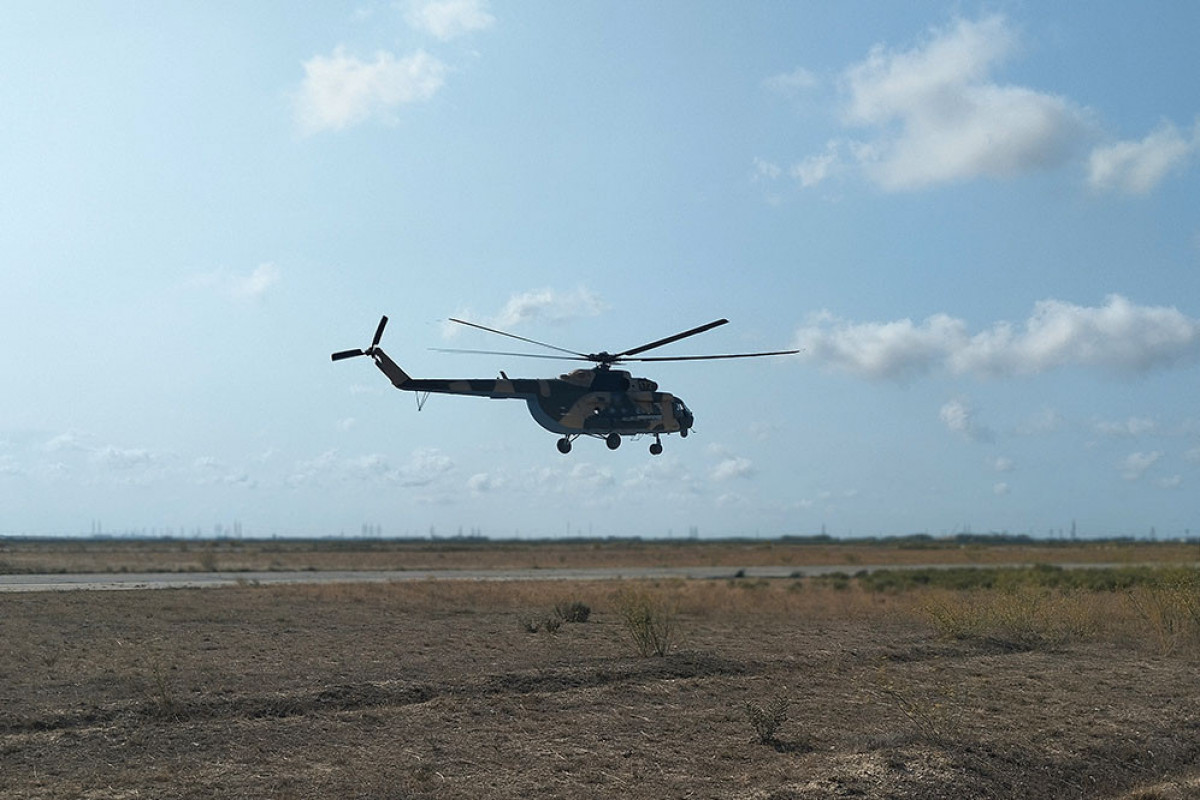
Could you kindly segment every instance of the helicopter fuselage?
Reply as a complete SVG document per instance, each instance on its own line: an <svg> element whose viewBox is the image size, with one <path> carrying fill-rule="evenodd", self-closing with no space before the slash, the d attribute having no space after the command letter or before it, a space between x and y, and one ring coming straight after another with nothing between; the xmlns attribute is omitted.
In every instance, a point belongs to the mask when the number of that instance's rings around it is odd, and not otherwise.
<svg viewBox="0 0 1200 800"><path fill-rule="evenodd" d="M420 393L464 395L500 399L524 399L534 421L547 430L566 436L589 435L599 436L679 433L686 436L695 420L682 400L669 393L659 391L655 381L633 376L627 371L601 367L575 370L556 379L511 379L502 373L498 379L412 379L379 348L375 348L372 355L377 365L398 389Z"/></svg>

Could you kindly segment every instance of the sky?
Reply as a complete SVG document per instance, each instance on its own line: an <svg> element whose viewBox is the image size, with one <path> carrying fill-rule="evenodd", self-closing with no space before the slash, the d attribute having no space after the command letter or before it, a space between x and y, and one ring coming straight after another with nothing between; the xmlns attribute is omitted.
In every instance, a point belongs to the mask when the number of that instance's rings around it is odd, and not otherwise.
<svg viewBox="0 0 1200 800"><path fill-rule="evenodd" d="M1185 536L1200 532L1200 162L1200 6L1194 3L864 2L651 3L454 0L330 3L17 2L5 4L0 49L0 536L117 533L270 536L731 536L1019 533L1041 536ZM795 357L631 365L685 401L697 417L692 437L668 436L658 457L635 439L615 451L585 437L565 456L520 402L433 395L421 409L364 359L330 362L332 351L366 346L382 314L391 318L381 346L414 377L553 377L578 363L445 353L435 348L514 350L515 342L447 323L454 316L576 351L621 351L724 317L729 324L654 352L665 356L799 348Z"/></svg>

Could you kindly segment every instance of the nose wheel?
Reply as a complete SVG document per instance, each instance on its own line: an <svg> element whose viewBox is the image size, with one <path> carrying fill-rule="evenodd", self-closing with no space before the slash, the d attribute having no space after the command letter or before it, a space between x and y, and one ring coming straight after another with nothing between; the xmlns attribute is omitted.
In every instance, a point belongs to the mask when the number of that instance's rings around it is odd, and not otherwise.
<svg viewBox="0 0 1200 800"><path fill-rule="evenodd" d="M607 435L606 439L605 439L608 449L615 450L619 448L621 443L621 438L619 434L614 432Z"/></svg>
<svg viewBox="0 0 1200 800"><path fill-rule="evenodd" d="M655 435L655 441L649 446L649 452L653 455L660 455L663 451L663 447L660 440L658 435Z"/></svg>
<svg viewBox="0 0 1200 800"><path fill-rule="evenodd" d="M565 454L569 453L572 448L572 441L567 437L565 436L557 441L557 448L560 453Z"/></svg>

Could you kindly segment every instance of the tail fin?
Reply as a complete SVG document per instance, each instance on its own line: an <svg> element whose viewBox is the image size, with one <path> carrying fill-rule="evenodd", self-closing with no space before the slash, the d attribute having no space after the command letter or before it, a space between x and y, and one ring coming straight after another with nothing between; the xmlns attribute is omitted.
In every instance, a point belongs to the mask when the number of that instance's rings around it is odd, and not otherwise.
<svg viewBox="0 0 1200 800"><path fill-rule="evenodd" d="M377 366L389 379L396 388L404 390L411 379L380 347L372 347L371 354Z"/></svg>

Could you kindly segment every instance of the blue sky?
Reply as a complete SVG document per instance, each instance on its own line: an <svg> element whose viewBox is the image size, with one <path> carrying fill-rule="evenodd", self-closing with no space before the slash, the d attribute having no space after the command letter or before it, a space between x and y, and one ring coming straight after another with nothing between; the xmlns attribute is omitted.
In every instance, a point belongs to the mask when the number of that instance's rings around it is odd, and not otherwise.
<svg viewBox="0 0 1200 800"><path fill-rule="evenodd" d="M388 535L608 536L951 533L966 530L1050 534L1172 536L1200 531L1200 180L1199 6L1193 3L586 3L396 2L392 3L13 3L0 26L0 371L0 533L205 532L237 526L247 536L357 534L368 524ZM512 343L445 324L454 315L575 350L622 350L725 316L731 324L659 351L663 355L802 347L789 358L643 365L636 371L685 399L697 416L695 436L669 439L657 458L639 440L614 451L584 439L565 457L519 402L433 396L421 412L364 359L330 363L331 351L367 345L381 313L392 318L382 346L415 377L553 376L571 363L438 353L433 347L505 349Z"/></svg>

